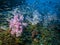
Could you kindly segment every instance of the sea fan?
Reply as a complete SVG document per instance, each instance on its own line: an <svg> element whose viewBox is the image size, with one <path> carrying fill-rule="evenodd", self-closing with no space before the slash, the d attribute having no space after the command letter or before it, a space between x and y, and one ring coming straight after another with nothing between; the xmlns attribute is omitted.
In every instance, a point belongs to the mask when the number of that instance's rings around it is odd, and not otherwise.
<svg viewBox="0 0 60 45"><path fill-rule="evenodd" d="M38 23L40 22L38 21L42 21L41 15L39 14L37 10L36 9L33 13L33 18L31 18L28 16L25 18L31 23L33 24L31 25L34 25Z"/></svg>

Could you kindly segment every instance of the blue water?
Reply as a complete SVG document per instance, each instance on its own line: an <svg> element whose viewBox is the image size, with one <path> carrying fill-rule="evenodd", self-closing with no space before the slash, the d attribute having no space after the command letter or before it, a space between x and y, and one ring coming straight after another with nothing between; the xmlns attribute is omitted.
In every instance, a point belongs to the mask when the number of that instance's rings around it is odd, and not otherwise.
<svg viewBox="0 0 60 45"><path fill-rule="evenodd" d="M44 13L48 12L51 13L56 13L58 7L56 6L59 6L60 2L60 0L26 0L26 3L36 9Z"/></svg>

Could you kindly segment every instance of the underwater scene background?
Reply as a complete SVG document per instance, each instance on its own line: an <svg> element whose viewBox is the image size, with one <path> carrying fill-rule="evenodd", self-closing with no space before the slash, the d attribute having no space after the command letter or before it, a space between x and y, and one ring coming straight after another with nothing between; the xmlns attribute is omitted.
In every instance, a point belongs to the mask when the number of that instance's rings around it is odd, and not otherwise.
<svg viewBox="0 0 60 45"><path fill-rule="evenodd" d="M60 45L60 0L0 0L0 45Z"/></svg>

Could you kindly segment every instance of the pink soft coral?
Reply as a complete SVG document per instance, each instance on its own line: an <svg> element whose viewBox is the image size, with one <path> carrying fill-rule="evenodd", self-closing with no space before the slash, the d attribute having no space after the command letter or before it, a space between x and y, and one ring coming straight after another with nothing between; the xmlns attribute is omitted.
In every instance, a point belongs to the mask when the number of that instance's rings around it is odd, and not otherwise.
<svg viewBox="0 0 60 45"><path fill-rule="evenodd" d="M13 19L10 20L10 25L9 26L11 30L11 34L14 35L16 35L16 37L21 36L21 35L23 31L23 26L27 26L27 23L23 23L23 19L24 19L23 15L18 16L20 15L14 15ZM19 17L21 18L18 18Z"/></svg>

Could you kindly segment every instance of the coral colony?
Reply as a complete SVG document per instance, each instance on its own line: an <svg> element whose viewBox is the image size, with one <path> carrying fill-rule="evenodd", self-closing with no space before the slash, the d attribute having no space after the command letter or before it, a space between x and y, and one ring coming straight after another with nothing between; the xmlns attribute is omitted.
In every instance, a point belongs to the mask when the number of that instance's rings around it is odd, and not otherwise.
<svg viewBox="0 0 60 45"><path fill-rule="evenodd" d="M14 15L14 16L10 21L10 25L9 26L11 30L11 35L16 35L16 37L21 36L21 35L23 31L23 26L27 26L27 23L23 23L23 19L24 19L23 15L19 14L21 15L17 14L19 15Z"/></svg>
<svg viewBox="0 0 60 45"><path fill-rule="evenodd" d="M15 10L11 13L14 15L13 18L12 17L9 21L9 26L11 30L11 35L16 35L16 37L22 36L21 35L23 31L23 26L25 26L26 28L27 25L28 24L23 22L24 18L23 15L21 15L19 10L18 9L17 7L16 9L13 9ZM38 17L39 14L35 12L37 11L34 11L33 16L34 14L33 18L31 18L28 16L25 18L30 22L31 22L32 25L34 25L38 23L39 21L39 17L38 19L39 15Z"/></svg>

